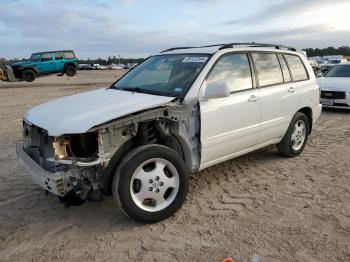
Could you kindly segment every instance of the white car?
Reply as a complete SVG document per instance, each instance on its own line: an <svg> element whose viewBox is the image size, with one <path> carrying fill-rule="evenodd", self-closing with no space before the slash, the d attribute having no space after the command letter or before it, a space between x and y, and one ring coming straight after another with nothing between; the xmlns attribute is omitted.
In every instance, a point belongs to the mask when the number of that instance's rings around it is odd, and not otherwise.
<svg viewBox="0 0 350 262"><path fill-rule="evenodd" d="M350 109L350 62L334 66L325 76L318 79L317 81L320 87L321 91L321 102L324 107L332 107L339 108Z"/></svg>
<svg viewBox="0 0 350 262"><path fill-rule="evenodd" d="M142 222L152 223L168 218L184 203L188 189L188 175L227 160L276 143L281 155L292 157L299 155L303 150L313 126L321 114L322 107L319 101L320 94L313 71L306 57L295 49L268 44L246 43L229 44L194 48L172 48L150 57L122 77L110 87L66 97L42 104L28 111L23 122L23 141L17 142L17 154L32 179L47 191L59 196L62 203L78 205L86 199L100 199L105 195L113 195L122 210L130 217Z"/></svg>

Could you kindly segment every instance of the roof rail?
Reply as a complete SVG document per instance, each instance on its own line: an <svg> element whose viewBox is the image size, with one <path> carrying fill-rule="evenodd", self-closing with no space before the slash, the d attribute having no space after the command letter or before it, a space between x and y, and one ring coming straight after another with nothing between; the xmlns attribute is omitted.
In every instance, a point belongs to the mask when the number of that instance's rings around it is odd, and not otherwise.
<svg viewBox="0 0 350 262"><path fill-rule="evenodd" d="M202 48L214 47L219 46L219 49L217 50L220 50L228 48L232 48L236 46L240 46L259 47L272 47L276 49L285 49L293 51L298 51L296 48L292 47L275 44L258 43L252 42L248 42L250 43L234 43L220 44L216 44L203 46L199 46L195 47L196 46L188 47L175 47L164 50L159 53L163 53L171 51L183 49Z"/></svg>
<svg viewBox="0 0 350 262"><path fill-rule="evenodd" d="M275 44L271 44L261 43L249 42L251 43L232 43L226 44L220 47L219 50L225 49L228 48L232 48L236 46L242 46L259 47L272 47L276 49L285 49L293 51L298 51L296 48L292 47Z"/></svg>
<svg viewBox="0 0 350 262"><path fill-rule="evenodd" d="M212 45L201 46L191 47L175 47L164 50L159 53L162 53L176 50L185 49L200 48L206 48L210 47L223 46L227 44L214 44Z"/></svg>

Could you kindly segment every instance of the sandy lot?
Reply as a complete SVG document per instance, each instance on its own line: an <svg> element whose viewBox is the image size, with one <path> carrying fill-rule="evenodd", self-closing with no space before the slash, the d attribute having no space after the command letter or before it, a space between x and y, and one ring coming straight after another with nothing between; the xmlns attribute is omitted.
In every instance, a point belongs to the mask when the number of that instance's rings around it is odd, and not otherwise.
<svg viewBox="0 0 350 262"><path fill-rule="evenodd" d="M158 224L142 225L124 217L112 199L106 199L101 203L88 203L80 207L64 208L54 196L48 196L26 176L16 160L15 141L21 138L21 120L25 112L33 106L52 99L109 85L122 73L117 71L95 72L84 72L73 78L55 76L39 79L32 83L0 83L0 261L7 261L221 261L229 255L237 261L251 261L254 254L262 261L350 261L350 111L324 111L302 155L292 159L280 157L273 146L207 169L191 177L188 198L183 207L175 216Z"/></svg>

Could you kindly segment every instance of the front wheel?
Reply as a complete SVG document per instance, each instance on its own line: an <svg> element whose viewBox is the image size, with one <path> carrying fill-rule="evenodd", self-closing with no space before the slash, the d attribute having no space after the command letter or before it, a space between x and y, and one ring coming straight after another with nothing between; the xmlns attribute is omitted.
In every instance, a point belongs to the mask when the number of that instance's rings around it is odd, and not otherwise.
<svg viewBox="0 0 350 262"><path fill-rule="evenodd" d="M22 73L22 79L27 82L33 82L35 80L36 76L35 72L31 70L24 70Z"/></svg>
<svg viewBox="0 0 350 262"><path fill-rule="evenodd" d="M128 216L138 221L146 223L154 223L166 219L175 213L182 205L186 197L188 190L188 176L184 161L181 158L174 150L160 145L145 145L134 149L125 156L119 165L115 173L112 186L113 196L117 200L120 207Z"/></svg>
<svg viewBox="0 0 350 262"><path fill-rule="evenodd" d="M302 112L297 112L293 118L289 127L285 135L282 140L277 146L278 150L282 155L290 157L299 155L303 150L306 144L309 132L309 123L308 119L305 114L301 113Z"/></svg>

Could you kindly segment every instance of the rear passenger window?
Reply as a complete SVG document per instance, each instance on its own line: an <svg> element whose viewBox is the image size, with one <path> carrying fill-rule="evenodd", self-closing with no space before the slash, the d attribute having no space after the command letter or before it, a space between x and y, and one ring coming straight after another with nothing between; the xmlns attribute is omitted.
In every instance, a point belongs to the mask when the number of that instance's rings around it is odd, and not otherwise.
<svg viewBox="0 0 350 262"><path fill-rule="evenodd" d="M294 81L299 81L308 80L308 75L304 65L302 61L298 56L294 55L288 55L286 54L284 55L286 59L290 70Z"/></svg>
<svg viewBox="0 0 350 262"><path fill-rule="evenodd" d="M277 55L280 63L283 75L284 81L285 82L291 82L291 78L290 73L285 60L281 54L279 54Z"/></svg>
<svg viewBox="0 0 350 262"><path fill-rule="evenodd" d="M65 59L74 59L75 57L74 53L72 52L64 52L64 55Z"/></svg>
<svg viewBox="0 0 350 262"><path fill-rule="evenodd" d="M226 81L229 86L231 92L240 91L252 88L252 79L250 66L247 54L233 54L225 56L218 61L214 68L209 75L207 82L222 81Z"/></svg>
<svg viewBox="0 0 350 262"><path fill-rule="evenodd" d="M55 60L62 60L63 58L63 52L55 52Z"/></svg>
<svg viewBox="0 0 350 262"><path fill-rule="evenodd" d="M260 86L264 86L276 84L283 83L283 78L281 68L276 54L268 53L253 53L252 55L256 67L258 80Z"/></svg>

